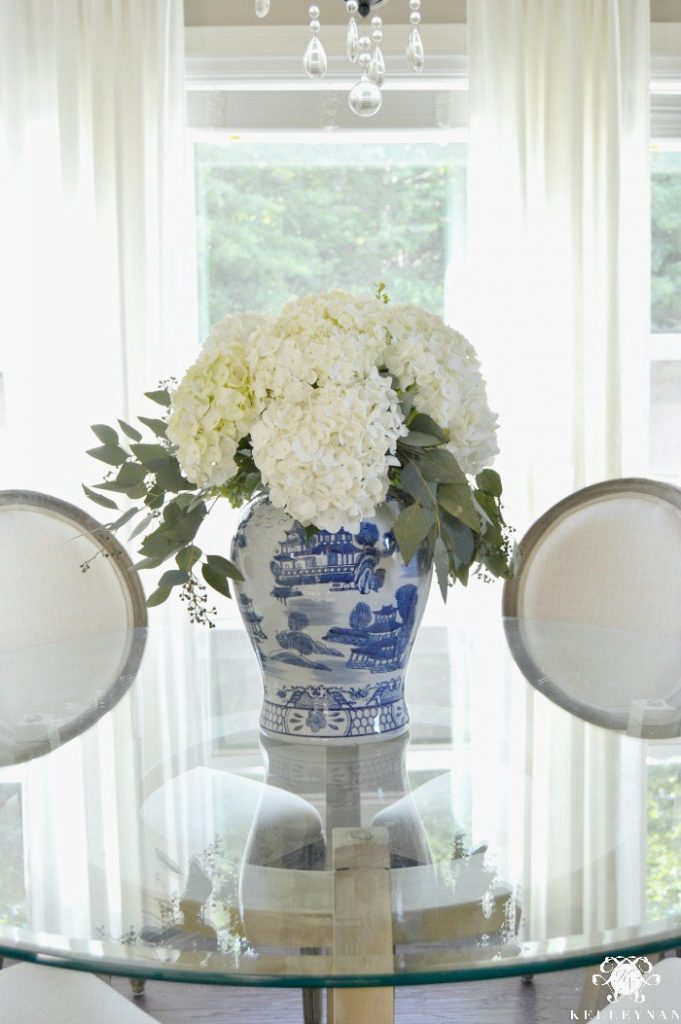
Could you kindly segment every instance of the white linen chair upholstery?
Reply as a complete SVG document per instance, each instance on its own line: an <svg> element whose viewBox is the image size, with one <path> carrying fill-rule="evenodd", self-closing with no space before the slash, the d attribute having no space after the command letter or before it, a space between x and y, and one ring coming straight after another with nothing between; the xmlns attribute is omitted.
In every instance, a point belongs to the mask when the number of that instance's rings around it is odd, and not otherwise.
<svg viewBox="0 0 681 1024"><path fill-rule="evenodd" d="M118 700L136 674L142 654L147 619L144 593L137 573L120 544L91 517L74 506L50 496L28 491L0 491L0 569L3 584L0 590L0 662L3 684L0 690L0 765L17 762L41 755L85 730ZM79 567L92 558L86 573Z"/></svg>
<svg viewBox="0 0 681 1024"><path fill-rule="evenodd" d="M547 511L530 529L520 544L521 564L517 578L505 583L503 603L507 636L516 662L533 685L576 715L601 726L652 736L681 735L681 692L678 669L681 659L681 573L677 570L681 556L681 491L674 486L643 479L623 479L604 482L576 492Z"/></svg>
<svg viewBox="0 0 681 1024"><path fill-rule="evenodd" d="M119 994L110 986L93 975L58 968L26 963L10 966L0 972L0 1021L7 1024L152 1024L152 1018Z"/></svg>
<svg viewBox="0 0 681 1024"><path fill-rule="evenodd" d="M128 556L115 539L98 522L78 508L52 496L28 491L0 491L0 679L0 766L22 762L44 754L85 731L118 701L135 677L143 652L147 619L144 590ZM22 965L0 971L0 1020L35 1024L60 1019L73 1024L126 1024L150 1019L92 976L33 965ZM63 998L65 1010L55 1019L55 1009ZM92 559L89 570L83 572L80 565Z"/></svg>

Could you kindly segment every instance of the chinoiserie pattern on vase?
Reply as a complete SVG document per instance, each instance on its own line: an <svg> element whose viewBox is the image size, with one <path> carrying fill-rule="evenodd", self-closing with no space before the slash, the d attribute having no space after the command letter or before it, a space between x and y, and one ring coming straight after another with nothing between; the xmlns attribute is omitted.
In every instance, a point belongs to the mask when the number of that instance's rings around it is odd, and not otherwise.
<svg viewBox="0 0 681 1024"><path fill-rule="evenodd" d="M328 741L395 736L407 729L409 718L404 689L407 664L428 595L432 569L426 550L420 548L406 567L396 545L392 527L401 507L394 499L379 507L375 519L362 521L356 534L345 529L308 531L262 496L248 505L233 542L232 559L245 579L236 586L242 618L261 665L265 693L260 725L267 734Z"/></svg>

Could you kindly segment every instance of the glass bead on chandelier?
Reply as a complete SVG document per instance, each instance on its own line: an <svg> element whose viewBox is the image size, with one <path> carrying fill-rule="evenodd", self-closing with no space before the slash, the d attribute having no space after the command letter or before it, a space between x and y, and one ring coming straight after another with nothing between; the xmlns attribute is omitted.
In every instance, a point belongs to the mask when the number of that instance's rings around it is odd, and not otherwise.
<svg viewBox="0 0 681 1024"><path fill-rule="evenodd" d="M346 53L350 62L359 64L360 79L350 91L348 99L350 108L358 117L370 117L378 113L382 104L382 88L385 81L386 67L381 45L383 39L382 19L377 13L371 17L370 30L365 21L373 10L389 0L341 0L346 6L349 18L346 40ZM320 79L327 73L328 59L320 37L320 8L315 2L309 6L309 25L311 37L303 58L303 69L311 79ZM419 73L423 70L425 60L424 49L419 27L421 19L421 0L401 0L408 3L410 30L406 50L407 61L412 72ZM255 14L262 19L269 13L271 0L255 0ZM364 20L360 28L356 18L358 14Z"/></svg>

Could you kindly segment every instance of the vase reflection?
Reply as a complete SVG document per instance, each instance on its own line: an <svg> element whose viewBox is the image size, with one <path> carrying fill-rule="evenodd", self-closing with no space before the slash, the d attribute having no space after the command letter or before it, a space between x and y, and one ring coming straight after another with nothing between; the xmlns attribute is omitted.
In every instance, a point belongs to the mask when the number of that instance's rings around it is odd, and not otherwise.
<svg viewBox="0 0 681 1024"><path fill-rule="evenodd" d="M361 744L351 747L319 747L305 743L298 745L263 737L261 741L266 764L266 784L252 825L241 868L239 896L243 933L252 949L295 948L334 954L334 853L340 837L376 838L388 846L391 904L385 909L397 963L408 963L416 945L434 943L457 947L464 958L497 956L511 951L521 918L516 890L499 879L488 844L472 846L462 828L453 832L448 859L435 859L419 806L419 790L411 792L406 767L408 735L372 745ZM282 791L307 802L307 814L279 831L272 829L273 814ZM421 787L446 791L450 783L445 774ZM355 910L358 929L367 923L366 915L376 913L358 904ZM353 866L360 872L372 870L371 861L363 862L359 853Z"/></svg>

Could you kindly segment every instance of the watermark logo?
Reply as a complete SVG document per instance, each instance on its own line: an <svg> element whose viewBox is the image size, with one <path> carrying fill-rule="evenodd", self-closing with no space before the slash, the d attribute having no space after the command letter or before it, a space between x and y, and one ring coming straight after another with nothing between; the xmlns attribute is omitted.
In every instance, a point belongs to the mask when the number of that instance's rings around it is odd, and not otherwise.
<svg viewBox="0 0 681 1024"><path fill-rule="evenodd" d="M661 979L660 975L654 973L653 965L647 957L633 956L631 957L606 957L600 966L600 972L592 974L592 983L597 986L608 986L611 990L607 996L607 1000L610 1004L623 997L628 997L637 1003L645 1002L645 987L659 985Z"/></svg>

